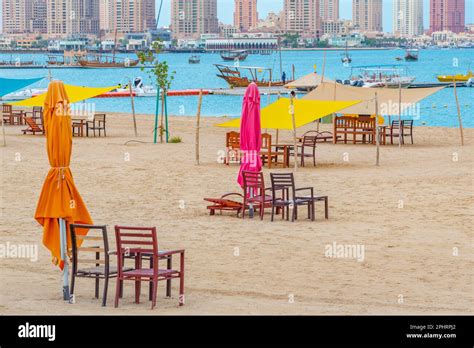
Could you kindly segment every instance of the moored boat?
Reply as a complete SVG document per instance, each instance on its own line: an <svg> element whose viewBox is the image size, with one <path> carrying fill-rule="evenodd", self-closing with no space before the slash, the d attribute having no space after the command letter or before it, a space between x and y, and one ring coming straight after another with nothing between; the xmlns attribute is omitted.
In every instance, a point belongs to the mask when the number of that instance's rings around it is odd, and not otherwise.
<svg viewBox="0 0 474 348"><path fill-rule="evenodd" d="M228 83L230 87L248 87L252 82L256 83L259 87L280 86L280 87L293 81L272 80L272 69L261 67L240 67L216 64L215 65L220 72L216 75L223 79Z"/></svg>
<svg viewBox="0 0 474 348"><path fill-rule="evenodd" d="M248 56L248 52L245 50L238 50L236 51L230 51L221 53L221 58L225 61L244 61Z"/></svg>
<svg viewBox="0 0 474 348"><path fill-rule="evenodd" d="M419 50L417 49L410 49L406 50L405 60L408 61L418 61L419 57Z"/></svg>
<svg viewBox="0 0 474 348"><path fill-rule="evenodd" d="M188 63L191 64L199 64L200 62L200 56L194 55L192 56L188 59Z"/></svg>
<svg viewBox="0 0 474 348"><path fill-rule="evenodd" d="M137 66L139 62L138 60L134 60L127 58L121 58L115 57L115 55L111 56L99 54L88 54L88 55L79 59L78 62L81 67L88 68L126 68L133 67Z"/></svg>
<svg viewBox="0 0 474 348"><path fill-rule="evenodd" d="M437 77L438 81L443 82L466 82L470 79L474 77L474 73L472 71L468 71L467 74L447 75L441 75Z"/></svg>

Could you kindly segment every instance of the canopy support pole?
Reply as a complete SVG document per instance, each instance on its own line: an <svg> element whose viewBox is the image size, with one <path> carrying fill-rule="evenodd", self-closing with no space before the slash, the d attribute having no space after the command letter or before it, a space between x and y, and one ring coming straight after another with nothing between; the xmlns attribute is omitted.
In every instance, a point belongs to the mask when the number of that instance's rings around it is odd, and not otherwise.
<svg viewBox="0 0 474 348"><path fill-rule="evenodd" d="M380 131L378 123L379 106L378 105L378 94L379 93L375 92L375 112L376 110L375 117L376 137L376 166L379 166L380 164Z"/></svg>
<svg viewBox="0 0 474 348"><path fill-rule="evenodd" d="M200 147L199 143L200 129L200 123L201 113L202 99L203 93L202 88L199 93L199 98L197 114L196 119L196 140L195 149L196 161L196 165L200 165Z"/></svg>
<svg viewBox="0 0 474 348"><path fill-rule="evenodd" d="M132 88L132 82L133 81L129 80L129 86L131 101L132 110L133 116L133 120L135 137L138 137L137 127L135 110L134 99Z"/></svg>
<svg viewBox="0 0 474 348"><path fill-rule="evenodd" d="M403 131L402 122L401 122L402 104L401 106L402 98L402 89L401 78L399 81L399 112L398 116L399 128L399 148L401 148L403 137L402 133Z"/></svg>
<svg viewBox="0 0 474 348"><path fill-rule="evenodd" d="M297 146L296 125L295 116L294 103L294 99L295 93L296 92L292 91L290 97L290 111L292 116L293 136L294 147L293 151L294 155L294 170L296 173L298 166L298 151Z"/></svg>
<svg viewBox="0 0 474 348"><path fill-rule="evenodd" d="M157 142L157 138L158 132L157 134L158 128L158 120L159 110L160 96L161 90L158 86L157 91L156 106L155 113L154 132L154 141L155 145Z"/></svg>
<svg viewBox="0 0 474 348"><path fill-rule="evenodd" d="M6 141L6 136L4 123L3 116L1 122L2 126L3 142L3 147L6 147L7 146Z"/></svg>
<svg viewBox="0 0 474 348"><path fill-rule="evenodd" d="M456 102L458 118L460 131L461 142L461 146L465 146L464 145L463 126L462 123L461 113L458 96L457 91L457 83L453 78L454 84L454 93Z"/></svg>
<svg viewBox="0 0 474 348"><path fill-rule="evenodd" d="M66 223L64 219L60 218L59 217L60 237L60 248L61 258L64 264L63 267L63 298L66 302L70 300L69 283L69 269L67 259L67 242Z"/></svg>

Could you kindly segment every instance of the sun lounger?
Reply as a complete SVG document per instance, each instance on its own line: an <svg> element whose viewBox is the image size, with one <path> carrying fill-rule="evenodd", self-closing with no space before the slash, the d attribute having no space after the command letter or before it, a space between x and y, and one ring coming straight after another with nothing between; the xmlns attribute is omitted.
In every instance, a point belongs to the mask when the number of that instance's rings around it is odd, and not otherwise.
<svg viewBox="0 0 474 348"><path fill-rule="evenodd" d="M29 127L23 130L22 129L23 134L32 133L34 136L37 132L38 133L44 134L44 129L39 126L35 121L33 117L24 117L25 122L28 126Z"/></svg>
<svg viewBox="0 0 474 348"><path fill-rule="evenodd" d="M204 198L204 200L214 204L207 207L210 211L210 216L215 215L216 210L219 210L222 215L222 211L236 211L238 217L243 208L243 204L241 200L240 202L226 198L228 197L235 196L241 198L243 201L243 196L238 193L231 193L224 195L220 198L216 199L212 198Z"/></svg>

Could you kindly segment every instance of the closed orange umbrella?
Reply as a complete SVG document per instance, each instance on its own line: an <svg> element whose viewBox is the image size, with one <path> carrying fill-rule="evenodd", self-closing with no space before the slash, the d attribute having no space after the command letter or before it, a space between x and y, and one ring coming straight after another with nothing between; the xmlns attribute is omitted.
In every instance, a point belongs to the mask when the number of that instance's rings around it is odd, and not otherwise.
<svg viewBox="0 0 474 348"><path fill-rule="evenodd" d="M69 167L72 147L72 128L69 110L69 100L62 81L52 81L49 85L44 105L44 124L48 157L51 167L45 180L34 217L43 227L43 243L51 252L54 262L64 271L63 280L64 299L69 299L68 276L68 265L64 261L71 244L69 230L69 224L74 223L92 224L92 220L86 207L76 187ZM87 234L88 230L78 230L78 234Z"/></svg>

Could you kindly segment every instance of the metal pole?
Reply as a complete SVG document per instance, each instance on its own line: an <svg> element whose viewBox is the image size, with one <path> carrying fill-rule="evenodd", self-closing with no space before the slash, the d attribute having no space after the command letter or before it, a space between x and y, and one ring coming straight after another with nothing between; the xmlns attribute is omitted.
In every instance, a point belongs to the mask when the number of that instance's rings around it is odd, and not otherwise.
<svg viewBox="0 0 474 348"><path fill-rule="evenodd" d="M156 145L157 141L158 121L159 110L160 96L161 90L158 86L157 90L156 107L155 113L154 132L154 142Z"/></svg>
<svg viewBox="0 0 474 348"><path fill-rule="evenodd" d="M461 112L458 98L457 91L457 83L454 79L454 92L456 101L458 117L460 130L461 142L461 146L464 146L463 126L462 123Z"/></svg>
<svg viewBox="0 0 474 348"><path fill-rule="evenodd" d="M401 108L402 97L401 78L399 77L400 78L399 83L399 113L398 117L399 127L399 148L401 148L402 140L402 136L403 129L401 121L402 106Z"/></svg>
<svg viewBox="0 0 474 348"><path fill-rule="evenodd" d="M375 93L375 117L376 137L376 166L379 166L380 164L380 138L378 122L379 107L378 104L378 95L376 91Z"/></svg>
<svg viewBox="0 0 474 348"><path fill-rule="evenodd" d="M198 109L197 113L196 122L196 142L195 147L196 161L196 165L199 165L200 156L199 149L200 151L199 144L200 121L201 113L202 100L203 92L201 88L199 95Z"/></svg>
<svg viewBox="0 0 474 348"><path fill-rule="evenodd" d="M4 123L3 116L1 121L2 123L3 142L3 146L6 147L7 143L6 145L6 136Z"/></svg>
<svg viewBox="0 0 474 348"><path fill-rule="evenodd" d="M129 88L130 92L131 102L133 117L134 129L135 137L138 137L137 127L135 110L134 99L132 88L132 82L133 81L129 80Z"/></svg>
<svg viewBox="0 0 474 348"><path fill-rule="evenodd" d="M66 302L70 300L69 283L69 272L67 258L67 240L66 227L66 223L64 219L60 218L59 220L60 234L60 246L61 258L64 264L63 267L63 298Z"/></svg>
<svg viewBox="0 0 474 348"><path fill-rule="evenodd" d="M168 121L168 117L167 102L167 93L165 93L164 96L164 101L165 119L165 129L166 143L170 142L169 141Z"/></svg>

